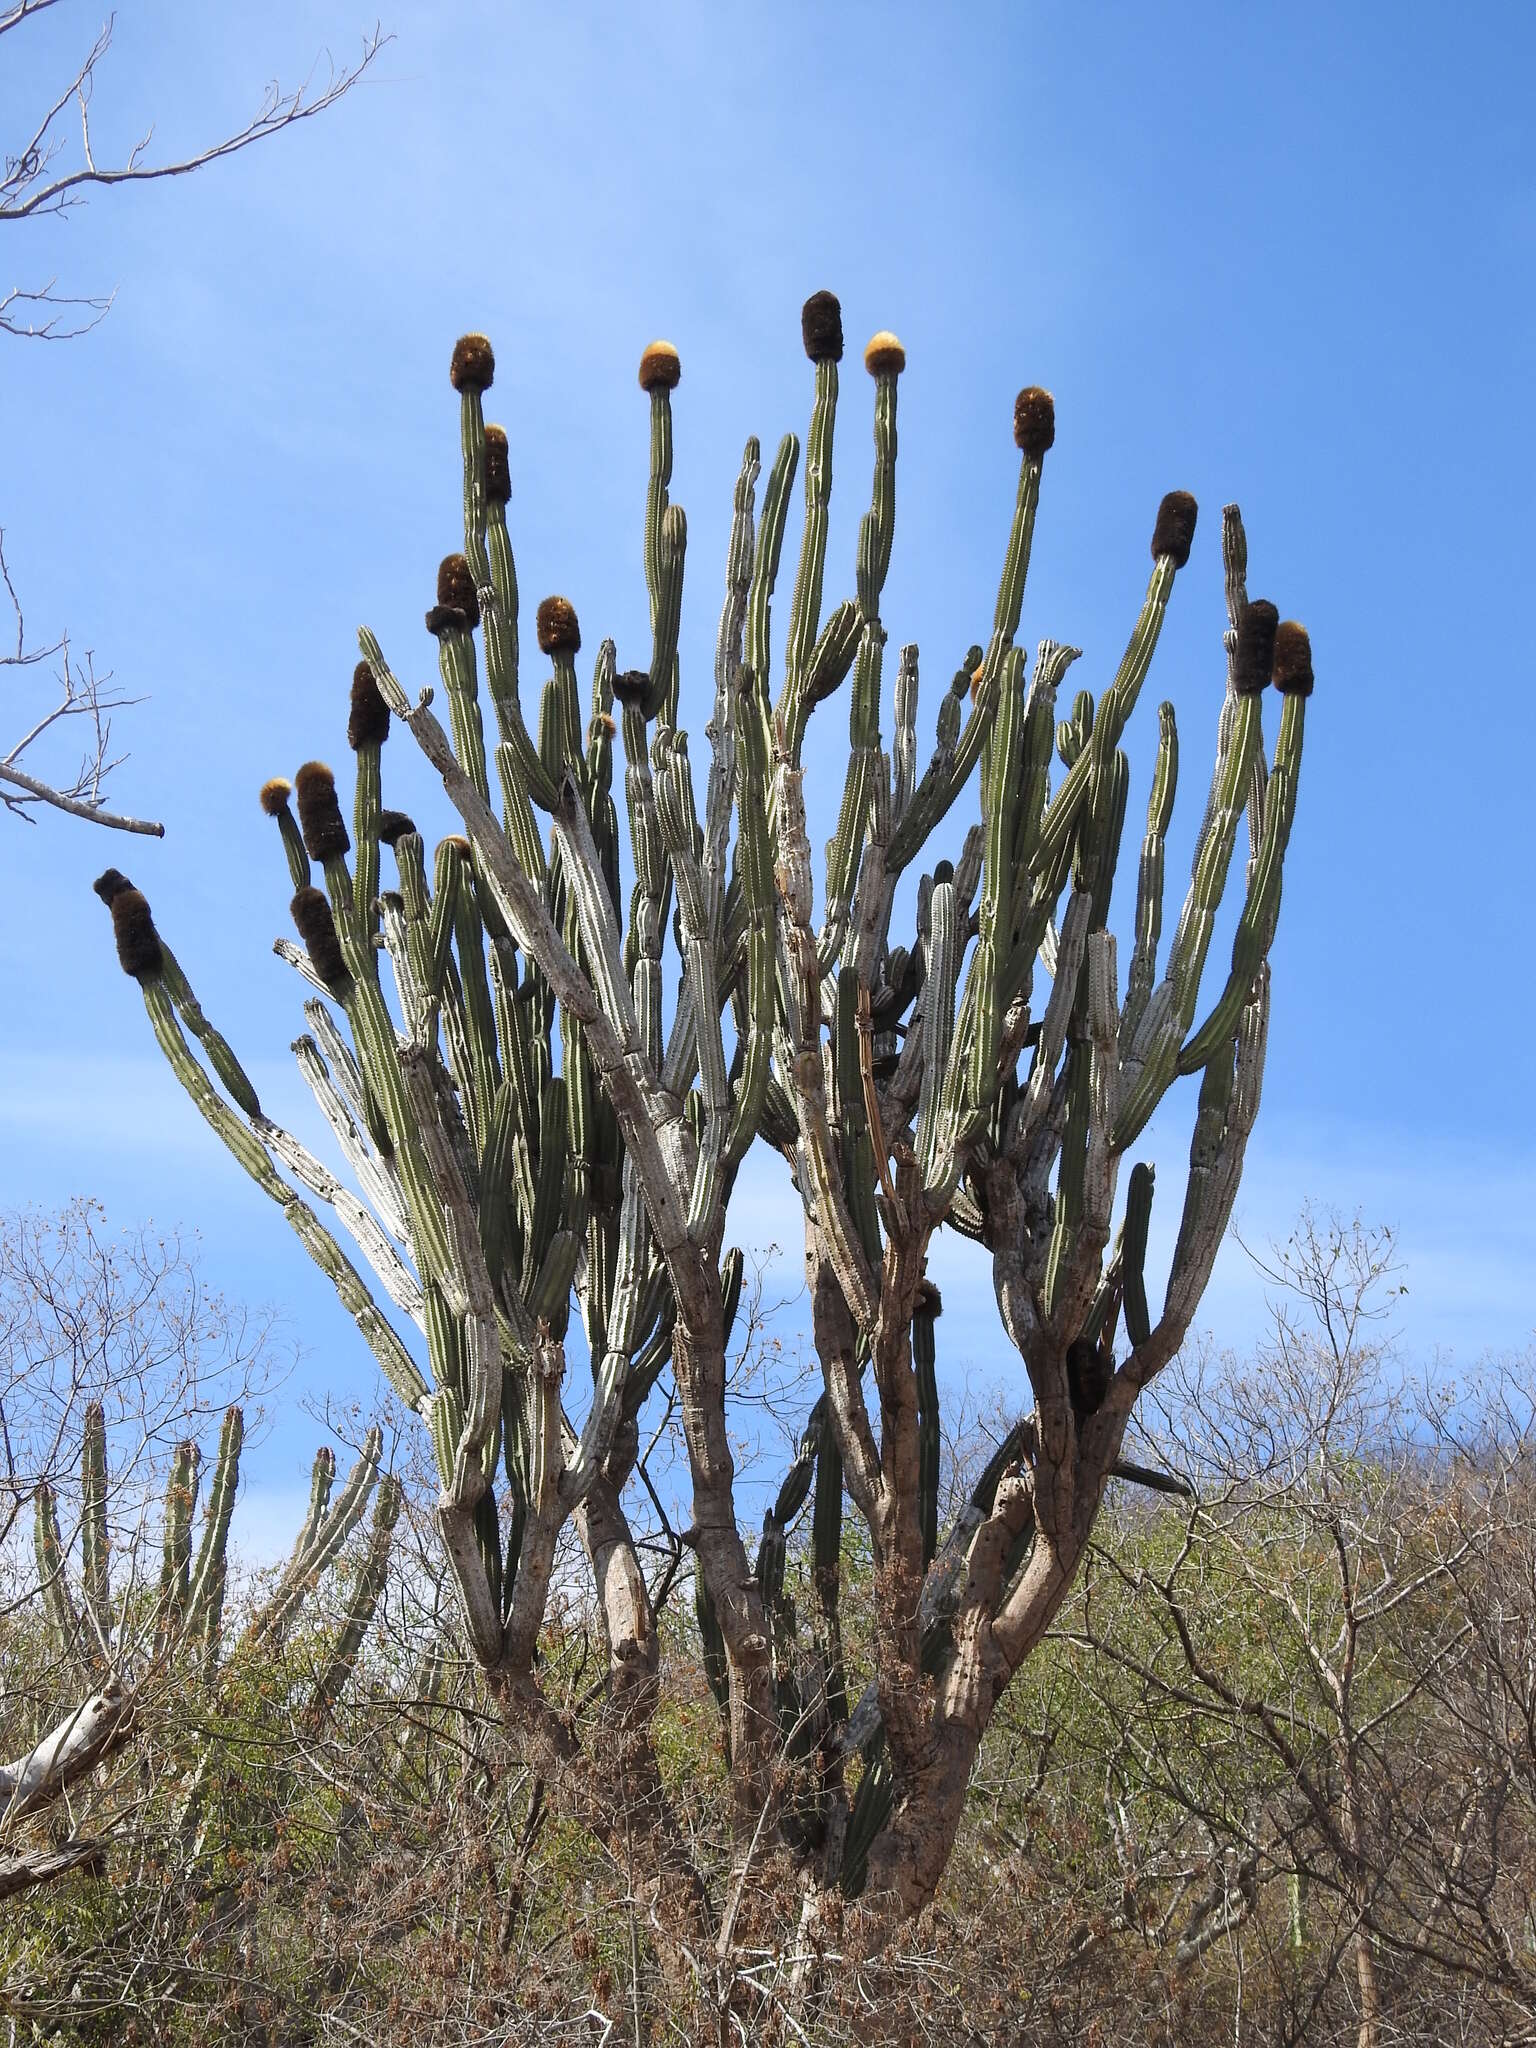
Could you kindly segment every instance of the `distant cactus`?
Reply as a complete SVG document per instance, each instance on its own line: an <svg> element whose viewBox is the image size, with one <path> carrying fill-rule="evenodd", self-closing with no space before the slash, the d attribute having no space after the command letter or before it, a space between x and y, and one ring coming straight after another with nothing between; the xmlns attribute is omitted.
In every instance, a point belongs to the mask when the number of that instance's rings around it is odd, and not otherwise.
<svg viewBox="0 0 1536 2048"><path fill-rule="evenodd" d="M93 1400L83 1414L77 1599L60 1530L56 1488L45 1480L34 1494L34 1545L38 1584L53 1662L67 1692L72 1680L79 1693L55 1727L21 1757L0 1767L0 1816L13 1820L49 1805L133 1734L150 1684L188 1661L202 1684L216 1685L232 1660L276 1641L360 1523L372 1496L374 1509L367 1550L324 1667L312 1687L303 1712L312 1723L327 1714L341 1696L380 1597L402 1496L398 1480L378 1473L382 1433L371 1429L341 1496L330 1504L335 1456L326 1448L316 1458L309 1516L270 1598L229 1647L222 1636L231 1528L244 1432L243 1410L232 1406L225 1414L200 1538L194 1552L193 1537L202 1459L196 1440L184 1440L173 1453L163 1503L161 1572L154 1592L127 1584L114 1602L109 1562L107 1429L102 1403Z"/></svg>
<svg viewBox="0 0 1536 2048"><path fill-rule="evenodd" d="M625 1512L644 1401L670 1366L686 1431L704 1668L722 1705L742 1849L771 1821L810 1888L864 1889L868 1911L913 1913L933 1894L953 1842L971 1759L1001 1689L1058 1610L1115 1470L1122 1437L1135 1397L1183 1340L1229 1217L1262 1079L1274 930L1313 674L1304 632L1246 593L1246 544L1235 507L1222 520L1228 620L1215 769L1185 905L1163 956L1164 847L1179 763L1173 707L1162 705L1125 985L1106 920L1129 798L1128 730L1197 521L1194 499L1172 491L1157 511L1147 592L1115 675L1058 721L1056 694L1078 651L1045 638L1031 667L1017 641L1054 399L1031 385L1013 410L1020 465L993 620L940 697L933 754L919 772L917 648L902 649L884 741L885 585L893 556L900 341L882 331L864 353L874 387L874 471L849 596L827 611L824 590L843 322L835 297L816 293L802 319L814 376L800 549L778 652L770 628L800 441L783 437L758 506L760 443L748 440L736 485L700 796L679 714L686 517L670 495L678 350L654 342L640 358L651 427L642 552L652 644L632 669L600 642L583 713L578 612L564 597L537 606L537 643L550 671L526 719L506 435L483 420L495 360L483 335L454 350L463 460L464 550L444 559L428 614L449 728L363 629L350 732L359 765L350 831L329 770L312 763L261 796L281 830L302 946L277 947L315 989L295 1052L365 1200L266 1118L133 892L112 902L120 951L178 1079L332 1280L394 1387L429 1427L440 1479L439 1520L470 1643L534 1763L599 1831L645 1834L694 1937L711 1910L644 1738L658 1674L655 1614ZM799 1191L822 1389L751 1566L736 1507L724 1360L742 1267L722 1246L727 1199L754 1140L783 1154ZM939 1531L940 1410L927 1248L941 1224L980 1244L1031 1394L956 1526ZM611 1649L608 1711L588 1737L543 1696L535 1658L562 1526L573 1517L591 1563ZM1119 1162L1178 1077L1202 1076L1183 1218L1161 1315L1151 1318L1144 1267L1152 1173L1136 1167L1118 1239L1111 1239ZM851 1711L844 1697L837 1586L845 1495L867 1526L879 1582L878 1683ZM464 830L428 853L411 821L381 808L378 755L391 721L404 723L441 777ZM809 721L846 684L849 738L838 823L825 851L819 921L803 786ZM1202 1019L1199 991L1244 814L1250 837L1229 975ZM388 1296L425 1338L426 1379L338 1242L280 1168L331 1209ZM783 1592L787 1529L813 1500L809 1640ZM584 1322L593 1386L579 1432L562 1403L572 1301ZM976 776L980 814L949 859L929 853ZM1260 719L1271 672L1285 693L1273 758L1266 761ZM916 925L898 945L890 926L909 871ZM851 1813L841 1773L857 1749L866 1763ZM379 844L393 850L396 886L379 888ZM624 838L612 783L622 733ZM183 1023L246 1118L218 1094Z"/></svg>

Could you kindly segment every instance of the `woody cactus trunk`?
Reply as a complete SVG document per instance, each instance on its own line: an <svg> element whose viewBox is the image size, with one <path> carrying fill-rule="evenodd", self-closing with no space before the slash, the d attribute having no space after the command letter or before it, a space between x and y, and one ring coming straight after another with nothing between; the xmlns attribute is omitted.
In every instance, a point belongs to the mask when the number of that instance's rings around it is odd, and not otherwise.
<svg viewBox="0 0 1536 2048"><path fill-rule="evenodd" d="M111 896L119 949L179 1080L331 1279L392 1384L431 1432L440 1483L438 1516L469 1642L529 1756L579 1819L648 1852L663 1928L728 1952L756 1870L797 1874L808 1924L842 1892L879 1927L914 1913L934 1894L955 1839L970 1763L1000 1694L1064 1598L1112 1475L1168 1484L1119 1460L1133 1401L1183 1340L1231 1211L1264 1066L1269 970L1312 678L1306 633L1248 594L1239 514L1224 513L1226 687L1212 689L1217 754L1185 905L1164 950L1164 848L1179 761L1173 706L1161 705L1127 972L1105 920L1128 807L1127 737L1196 523L1194 499L1173 491L1156 512L1150 580L1117 670L1057 716L1075 648L1044 638L1030 663L1018 638L1054 401L1032 386L1014 408L1019 468L990 632L964 652L940 696L932 754L919 768L919 652L904 646L888 680L884 593L895 533L899 341L870 342L875 464L848 597L823 601L843 326L837 299L818 292L802 314L815 383L803 468L804 524L779 647L771 629L801 442L785 434L762 485L759 441L747 441L738 476L704 734L710 762L701 791L680 717L685 514L670 497L677 350L654 342L639 363L651 428L642 553L652 632L645 666L620 671L612 641L599 645L582 710L577 612L560 596L537 606L538 707L525 695L506 434L483 419L494 357L481 335L454 348L462 449L464 548L443 560L428 618L441 685L407 690L404 660L362 629L348 736L357 764L350 830L331 771L315 761L261 791L286 853L300 945L278 944L313 990L296 1054L359 1190L355 1193L269 1119L130 888ZM691 1547L705 1663L725 1720L737 1839L735 1876L717 1896L664 1792L648 1732L658 1688L657 1613L630 1523L640 1425L668 1375L681 1409L692 1495ZM731 1188L752 1145L782 1154L803 1215L809 1318L824 1385L752 1559L735 1492L725 1370L742 1260L722 1247ZM954 1527L939 1529L938 1300L924 1263L941 1226L984 1248L1004 1329L1023 1362L1018 1420ZM561 1529L579 1532L610 1646L606 1692L574 1720L543 1695L536 1650ZM1180 1077L1199 1080L1188 1184L1163 1308L1152 1316L1145 1265L1152 1173L1134 1166L1115 1228L1120 1163ZM843 1517L850 1503L869 1533L880 1591L875 1679L849 1699L838 1618ZM441 779L462 828L431 856L412 820L381 807L380 756L392 720L403 721ZM803 789L808 725L841 694L848 706L847 772L817 891ZM808 1503L814 1603L803 1637L783 1592L786 1535ZM1230 885L1242 894L1227 976L1203 1014L1199 999L1218 909ZM566 1342L574 1303L592 1362L590 1389L567 1385ZM426 1375L376 1299L379 1287L425 1342ZM367 1280L294 1183L331 1211L374 1277ZM1261 727L1269 682L1283 698L1271 757ZM614 741L623 741L623 831L614 791Z"/></svg>

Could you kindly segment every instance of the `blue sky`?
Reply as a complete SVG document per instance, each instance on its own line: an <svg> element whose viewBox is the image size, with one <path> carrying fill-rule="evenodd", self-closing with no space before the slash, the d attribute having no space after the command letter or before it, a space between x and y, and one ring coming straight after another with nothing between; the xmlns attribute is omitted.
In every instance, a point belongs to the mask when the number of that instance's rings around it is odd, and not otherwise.
<svg viewBox="0 0 1536 2048"><path fill-rule="evenodd" d="M490 411L511 434L514 536L525 598L562 589L626 665L643 659L646 412L634 365L657 333L682 350L674 495L689 512L684 716L701 727L732 485L745 435L804 431L810 389L797 308L819 286L841 294L848 339L828 599L841 594L869 481L869 402L855 347L886 325L908 346L887 626L923 649L923 734L958 655L989 619L1015 476L1012 394L1037 380L1058 400L1023 631L1083 646L1075 681L1102 688L1139 602L1157 499L1175 485L1200 498L1202 526L1129 741L1142 806L1159 696L1178 706L1185 773L1168 868L1182 885L1222 689L1219 506L1237 498L1250 533L1250 586L1310 625L1319 677L1278 943L1269 1075L1238 1216L1253 1237L1283 1230L1306 1196L1397 1224L1408 1267L1403 1339L1418 1354L1520 1347L1536 1322L1529 778L1536 728L1528 612L1536 177L1528 98L1536 22L1527 8L1133 6L484 8L449 3L388 14L396 39L359 90L323 121L190 180L101 197L66 223L9 230L4 279L120 290L106 324L71 346L7 344L0 390L0 521L34 632L68 627L147 702L126 719L117 801L168 823L163 844L124 840L58 819L5 825L11 911L1 922L0 1202L100 1194L116 1217L194 1223L212 1280L232 1296L285 1303L309 1350L255 1476L280 1491L307 1461L301 1391L372 1392L367 1355L280 1220L217 1149L161 1064L88 882L110 860L140 881L209 1011L237 1041L276 1114L313 1129L286 1047L301 1026L295 978L269 954L289 893L277 840L254 803L261 778L341 749L357 624L366 618L410 683L434 671L420 617L458 525L457 409L445 372L454 336L481 326L499 351ZM124 8L92 115L102 156L153 121L167 153L240 123L272 73L292 83L324 44L347 57L364 26L338 0L253 9ZM98 19L66 4L17 41L0 76L0 131L9 139ZM946 1370L994 1376L1007 1364L965 1247L947 1255ZM1259 1286L1229 1249L1203 1319L1237 1343L1263 1320ZM783 1179L769 1163L743 1188L737 1236L798 1242ZM1176 1094L1149 1134L1171 1228L1193 1103ZM386 753L387 798L450 830L404 735Z"/></svg>

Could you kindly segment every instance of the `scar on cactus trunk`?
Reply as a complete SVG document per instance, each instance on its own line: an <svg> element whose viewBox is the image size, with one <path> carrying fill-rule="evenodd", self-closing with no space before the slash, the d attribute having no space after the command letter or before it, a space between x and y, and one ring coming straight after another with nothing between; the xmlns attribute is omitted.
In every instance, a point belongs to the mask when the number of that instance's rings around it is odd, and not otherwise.
<svg viewBox="0 0 1536 2048"><path fill-rule="evenodd" d="M713 667L695 712L710 759L701 781L681 722L687 518L671 494L680 351L654 341L639 359L650 430L640 547L649 645L590 649L572 597L547 595L535 610L540 674L527 678L510 519L517 438L483 418L496 362L484 335L456 347L464 526L425 611L441 690L408 691L373 631L361 629L347 735L358 765L350 832L328 768L266 783L302 944L276 947L309 988L296 1054L358 1192L269 1120L134 891L109 888L120 952L175 1072L228 1149L284 1213L435 1447L440 1528L470 1646L529 1753L582 1821L610 1840L641 1813L650 1856L684 1902L667 1938L730 1955L774 1882L793 1873L812 1925L841 1893L877 1935L931 1899L952 1851L971 1765L1001 1694L1066 1598L1111 1482L1177 1493L1183 1481L1120 1456L1135 1399L1183 1342L1230 1215L1263 1078L1274 939L1313 675L1306 632L1247 591L1247 541L1235 506L1222 514L1226 683L1212 682L1216 756L1189 891L1164 948L1164 853L1180 763L1174 705L1159 707L1124 975L1108 917L1131 795L1127 739L1199 517L1190 494L1168 492L1152 520L1151 570L1118 664L1058 707L1076 646L1019 640L1047 456L1059 463L1054 397L1031 384L1012 403L1016 471L990 626L955 638L926 759L918 743L919 649L904 645L887 678L886 585L895 555L899 339L884 329L867 346L874 464L846 596L828 605L828 551L844 328L836 297L818 291L803 309L810 420L767 463L750 437L737 472ZM780 1155L798 1199L820 1388L753 1553L741 1523L727 1364L742 1292L742 1255L722 1250L731 1190L752 1147ZM929 1254L938 1230L975 1245L1019 1365L1016 1421L950 1527L939 1525L943 1386ZM723 1873L701 1863L662 1787L651 1742L661 1628L695 1629L730 1776L733 1843ZM572 1722L544 1695L536 1653L565 1527L580 1539L609 1650L607 1680ZM1120 1164L1184 1077L1197 1097L1181 1221L1157 1317L1145 1273L1153 1168ZM680 1411L692 1511L667 1572L648 1579L634 1517L651 1514L642 1445L670 1385ZM382 808L382 749L402 725L441 778L459 829L432 853L410 817ZM847 1512L862 1521L882 1598L869 1686L849 1699L840 1593ZM848 718L840 797L818 876L807 813L811 721L841 696ZM1201 1010L1205 965L1228 884L1241 896L1228 973ZM774 607L801 453L804 516L776 645ZM592 1364L578 1400L566 1350L574 1308ZM803 1620L785 1587L792 1541L804 1571ZM1272 749L1262 729L1271 678L1282 696ZM694 1622L666 1609L691 1571Z"/></svg>

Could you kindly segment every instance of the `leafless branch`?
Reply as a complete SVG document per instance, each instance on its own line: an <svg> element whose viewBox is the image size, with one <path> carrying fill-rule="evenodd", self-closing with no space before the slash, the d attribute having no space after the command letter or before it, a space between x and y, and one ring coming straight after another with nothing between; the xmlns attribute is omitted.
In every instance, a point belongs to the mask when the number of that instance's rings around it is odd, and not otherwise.
<svg viewBox="0 0 1536 2048"><path fill-rule="evenodd" d="M16 815L30 819L32 807L40 803L107 828L159 837L164 835L162 824L107 811L103 804L103 783L126 756L111 753L112 713L140 701L112 690L110 671L97 673L91 649L81 659L74 655L67 633L41 647L28 647L23 610L4 553L4 529L0 527L0 575L15 618L14 650L0 656L0 670L25 671L55 660L58 696L42 710L0 759L0 804ZM89 735L78 764L68 777L49 779L23 764L23 757L51 730L67 721Z"/></svg>
<svg viewBox="0 0 1536 2048"><path fill-rule="evenodd" d="M391 38L377 23L365 37L357 63L339 69L326 53L296 89L285 91L276 79L268 83L255 114L240 129L184 157L159 164L145 161L155 131L150 126L122 162L108 165L97 162L90 123L96 68L110 49L116 15L108 17L69 83L46 106L27 140L7 152L0 167L0 222L61 214L83 203L92 189L183 176L236 153L330 109L356 84ZM79 119L78 160L65 169L60 162L68 146L63 121L72 106ZM0 19L0 36L42 10L36 0L25 0Z"/></svg>
<svg viewBox="0 0 1536 2048"><path fill-rule="evenodd" d="M16 286L0 297L0 331L23 339L68 340L79 338L99 324L115 302L115 291L105 295L74 295L58 292L54 277L33 291ZM44 309L36 314L29 311L30 307Z"/></svg>
<svg viewBox="0 0 1536 2048"><path fill-rule="evenodd" d="M365 37L358 62L340 69L325 55L295 90L284 91L275 80L268 84L255 114L243 127L187 156L159 164L146 160L154 129L149 127L120 163L100 163L90 129L96 69L111 47L116 15L109 15L67 84L48 99L24 140L0 156L0 223L61 216L84 203L92 189L186 175L326 111L351 90L390 39L377 24ZM110 754L111 712L138 700L109 693L110 673L98 676L89 650L81 663L74 658L67 633L44 647L27 648L21 606L4 557L0 528L0 574L17 621L15 653L0 658L0 667L25 668L56 660L60 695L0 760L0 806L28 820L39 803L110 829L163 837L163 825L104 809L101 786L123 757ZM63 292L52 275L41 285L15 285L0 293L0 334L40 340L75 340L101 323L116 294ZM72 776L43 775L20 758L52 727L65 720L83 720L91 738ZM0 38L56 4L56 0L16 0L0 16ZM78 116L78 138L71 154L70 109Z"/></svg>
<svg viewBox="0 0 1536 2048"><path fill-rule="evenodd" d="M105 1846L98 1838L68 1843L58 1848L32 1849L20 1855L0 1861L0 1898L6 1898L75 1873L100 1874L105 1864Z"/></svg>

